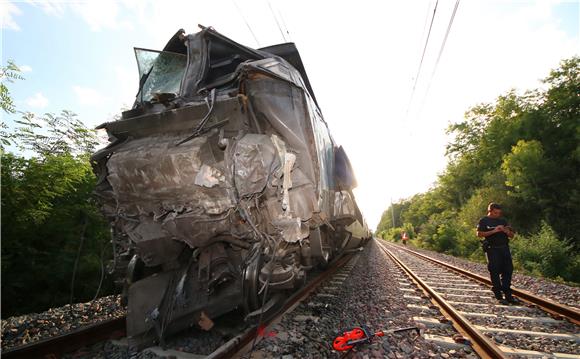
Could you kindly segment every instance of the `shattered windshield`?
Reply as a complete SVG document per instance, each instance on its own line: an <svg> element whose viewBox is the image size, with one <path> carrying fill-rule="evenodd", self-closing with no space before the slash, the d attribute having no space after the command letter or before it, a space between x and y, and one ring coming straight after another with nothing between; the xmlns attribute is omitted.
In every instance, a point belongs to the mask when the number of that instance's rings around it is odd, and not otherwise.
<svg viewBox="0 0 580 359"><path fill-rule="evenodd" d="M140 84L140 90L137 97L139 102L149 101L153 98L155 94L166 93L179 94L181 81L185 71L187 63L187 56L183 54L150 50L135 48L135 53L138 65Z"/></svg>

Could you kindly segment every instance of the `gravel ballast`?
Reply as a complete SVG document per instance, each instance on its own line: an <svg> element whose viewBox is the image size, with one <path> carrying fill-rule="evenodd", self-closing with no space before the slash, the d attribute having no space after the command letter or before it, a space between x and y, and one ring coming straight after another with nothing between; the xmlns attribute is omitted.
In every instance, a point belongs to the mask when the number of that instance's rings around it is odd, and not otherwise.
<svg viewBox="0 0 580 359"><path fill-rule="evenodd" d="M332 349L332 339L342 331L366 324L371 330L388 329L417 325L413 320L413 316L436 317L441 316L421 291L408 292L413 286L400 284L406 279L397 266L387 258L375 242L371 241L355 261L326 282L291 312L286 314L280 321L268 328L252 353L252 358L268 358L272 357L288 359L297 358L447 358L451 357L470 358L476 357L469 347L454 349L442 347L421 337L414 338L407 334L390 335L361 346L347 354L337 352ZM126 309L120 305L120 296L108 296L90 302L68 305L43 312L2 319L2 350L72 331L85 325L125 315ZM576 307L580 301L580 289L544 279L516 273L514 277L514 286L525 289L533 293ZM102 357L123 358L128 355L122 346L113 345L108 341L74 353L71 357ZM486 265L443 254L410 247L422 253L484 276L488 275ZM558 351L558 341L544 338L525 338L518 341L526 342L524 346L531 349ZM171 341L170 346L186 352L199 353L199 340L181 342L178 338ZM456 332L450 326L430 327L419 325L427 333L451 337ZM489 335L502 344L512 342L511 334L495 333ZM549 332L564 329L558 325L548 324L537 327ZM474 322L481 325L492 324L488 318L475 318ZM158 356L148 353L139 353L138 358L153 358ZM506 327L519 328L521 323L516 322L506 323ZM428 309L416 309L427 305ZM495 313L503 313L499 307ZM569 344L575 350L579 347ZM420 299L411 299L409 295Z"/></svg>
<svg viewBox="0 0 580 359"><path fill-rule="evenodd" d="M78 303L50 309L44 312L11 317L1 320L1 338L2 342L1 346L2 350L34 342L43 339L66 333L80 328L85 325L97 323L101 321L117 318L126 314L126 308L121 305L121 300L119 295L113 295L104 297L85 303Z"/></svg>
<svg viewBox="0 0 580 359"><path fill-rule="evenodd" d="M412 318L418 314L407 307L410 302L399 289L398 279L400 275L397 268L380 250L375 242L371 241L360 256L341 286L337 284L336 279L332 279L295 308L293 312L287 314L265 334L264 339L258 343L251 358L342 358L345 353L333 351L331 342L340 331L366 324L371 330L390 329L417 325ZM353 350L344 357L349 358L423 358L476 357L471 351L455 350L441 347L420 337L413 338L408 334L398 334L376 339L373 343L362 345Z"/></svg>
<svg viewBox="0 0 580 359"><path fill-rule="evenodd" d="M401 246L389 246L393 253L421 278L433 278L428 281L432 282L438 279L436 291L447 300L461 301L453 305L458 310L474 325L479 326L479 330L495 341L497 345L504 345L508 347L523 350L532 350L542 353L547 357L553 357L553 353L557 353L574 356L580 353L578 326L565 320L552 319L547 313L533 306L527 306L523 303L509 307L513 312L506 315L495 316L493 308L500 303L492 297L489 287L470 281L471 286L467 288L466 283L457 284L461 277L452 271L404 251ZM482 306L472 306L468 303L482 304ZM451 278L456 277L455 282Z"/></svg>
<svg viewBox="0 0 580 359"><path fill-rule="evenodd" d="M576 287L552 281L548 279L535 277L517 272L517 270L513 273L512 286L528 291L536 295L545 297L557 302L580 309L580 287ZM475 262L445 254L409 246L413 250L431 257L448 263L489 278L489 272L486 264Z"/></svg>

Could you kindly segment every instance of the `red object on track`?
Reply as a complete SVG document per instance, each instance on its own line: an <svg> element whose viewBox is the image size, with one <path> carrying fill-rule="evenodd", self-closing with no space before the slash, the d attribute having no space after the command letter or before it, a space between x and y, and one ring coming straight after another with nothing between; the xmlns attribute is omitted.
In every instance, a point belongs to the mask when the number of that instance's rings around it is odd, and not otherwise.
<svg viewBox="0 0 580 359"><path fill-rule="evenodd" d="M420 330L416 327L411 327L403 328L392 330L382 330L372 333L370 331L365 325L360 327L356 327L351 330L344 332L333 340L333 348L338 351L347 351L351 349L356 345L366 343L370 343L374 337L383 337L387 333L395 333L413 330L415 330L418 334Z"/></svg>

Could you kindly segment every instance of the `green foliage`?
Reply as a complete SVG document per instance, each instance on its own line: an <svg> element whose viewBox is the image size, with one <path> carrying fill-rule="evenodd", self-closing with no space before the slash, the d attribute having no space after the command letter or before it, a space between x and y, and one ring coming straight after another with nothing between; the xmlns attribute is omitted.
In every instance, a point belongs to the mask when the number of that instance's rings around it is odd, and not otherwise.
<svg viewBox="0 0 580 359"><path fill-rule="evenodd" d="M402 234L407 231L410 241L416 237L413 226L409 223L405 223L400 227L388 228L377 233L377 236L383 239L395 242L400 242L402 239Z"/></svg>
<svg viewBox="0 0 580 359"><path fill-rule="evenodd" d="M108 242L108 232L104 221L91 197L95 179L87 160L69 155L52 155L41 158L25 158L8 153L2 157L2 276L2 315L6 316L40 310L67 303L69 299L73 266L77 253L81 236L86 238L75 285L76 300L88 300L94 295L100 278L102 249Z"/></svg>
<svg viewBox="0 0 580 359"><path fill-rule="evenodd" d="M72 112L64 111L59 115L47 114L40 116L15 110L7 88L2 101L3 111L22 114L22 118L16 121L16 128L9 129L4 123L2 129L2 146L13 145L20 153L6 152L3 146L0 152L2 157L1 176L1 232L2 244L1 261L2 317L43 310L69 302L71 294L71 284L76 257L80 255L74 285L74 301L86 301L93 297L99 284L106 256L109 239L108 227L91 196L96 182L89 160L89 153L93 151L96 144L96 134L84 126ZM17 71L10 64L8 70L3 69L3 76L12 79L17 78L8 71ZM101 293L111 293L112 283L107 280Z"/></svg>
<svg viewBox="0 0 580 359"><path fill-rule="evenodd" d="M15 121L18 126L14 132L7 134L6 140L17 147L21 151L30 151L41 157L45 157L53 155L82 154L89 154L95 147L98 143L96 136L95 131L89 129L78 119L76 114L64 109L59 116L49 113L39 116L29 112L22 113L21 119Z"/></svg>
<svg viewBox="0 0 580 359"><path fill-rule="evenodd" d="M12 60L8 60L6 66L0 66L0 108L7 113L15 113L16 111L10 92L7 86L7 83L11 83L17 80L25 80L20 74L20 70L15 64Z"/></svg>
<svg viewBox="0 0 580 359"><path fill-rule="evenodd" d="M514 253L522 253L516 259L520 268L547 276L579 281L571 275L573 267L578 269L580 218L580 111L580 57L573 57L562 62L544 81L548 90L535 90L519 95L512 91L498 97L494 103L476 105L465 113L465 119L448 127L451 140L447 146L448 165L432 189L395 204L386 210L376 231L388 233L389 229L409 222L417 234L417 245L431 249L481 261L484 257L474 230L478 219L484 216L487 203L494 201L504 205L504 213L510 223L520 234L514 244ZM567 252L569 260L565 261L560 255ZM390 218L394 210L395 224ZM567 263L557 267L556 262ZM523 238L532 238L527 243Z"/></svg>
<svg viewBox="0 0 580 359"><path fill-rule="evenodd" d="M506 184L514 189L509 193L514 196L526 199L538 201L541 195L540 190L541 182L545 181L549 174L548 169L542 145L539 141L535 140L529 141L519 140L516 145L512 147L512 151L505 155L501 167L506 177Z"/></svg>
<svg viewBox="0 0 580 359"><path fill-rule="evenodd" d="M379 224L377 228L377 233L381 231L402 226L403 222L401 215L407 208L410 202L401 202L392 204L387 210L383 212Z"/></svg>
<svg viewBox="0 0 580 359"><path fill-rule="evenodd" d="M552 278L559 278L569 281L580 282L580 254L574 252L572 246L564 240L560 240L555 232L546 222L542 221L540 231L528 237L520 236L514 240L512 244L514 261L518 267L526 270L531 273Z"/></svg>

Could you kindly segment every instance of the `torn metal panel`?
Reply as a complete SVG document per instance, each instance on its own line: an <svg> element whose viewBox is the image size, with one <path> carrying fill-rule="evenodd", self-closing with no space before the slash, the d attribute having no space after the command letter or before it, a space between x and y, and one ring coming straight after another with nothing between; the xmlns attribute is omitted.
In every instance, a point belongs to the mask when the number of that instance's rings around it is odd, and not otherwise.
<svg viewBox="0 0 580 359"><path fill-rule="evenodd" d="M232 169L234 173L233 181L238 192L238 195L242 197L263 192L266 186L271 173L280 166L279 158L276 150L269 136L257 134L246 134L232 145L230 155L233 159Z"/></svg>

